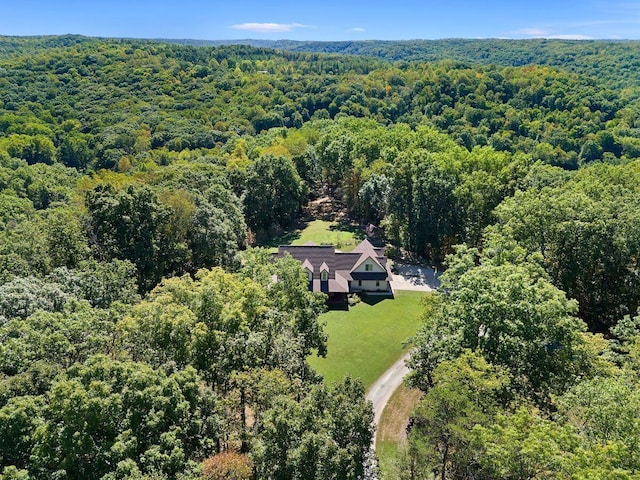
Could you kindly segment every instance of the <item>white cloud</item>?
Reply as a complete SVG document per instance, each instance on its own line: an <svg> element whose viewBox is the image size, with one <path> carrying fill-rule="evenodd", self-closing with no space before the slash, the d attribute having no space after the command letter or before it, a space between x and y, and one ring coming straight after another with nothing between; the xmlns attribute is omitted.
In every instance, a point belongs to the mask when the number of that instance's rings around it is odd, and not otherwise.
<svg viewBox="0 0 640 480"><path fill-rule="evenodd" d="M516 30L510 33L518 35L524 35L528 37L537 38L555 39L568 40L588 40L593 39L593 37L581 34L566 34L552 33L551 31L540 28L523 28L525 29Z"/></svg>
<svg viewBox="0 0 640 480"><path fill-rule="evenodd" d="M364 28L360 27L355 27L351 29L350 30L350 31L355 32L359 32L359 33L367 31Z"/></svg>
<svg viewBox="0 0 640 480"><path fill-rule="evenodd" d="M259 33L283 33L290 32L297 28L309 28L310 26L302 24L296 23L282 24L284 23L255 23L249 22L245 23L232 25L232 29L248 31Z"/></svg>
<svg viewBox="0 0 640 480"><path fill-rule="evenodd" d="M553 35L550 35L545 38L551 39L570 40L590 40L594 38L590 36L578 34L557 34Z"/></svg>
<svg viewBox="0 0 640 480"><path fill-rule="evenodd" d="M538 37L543 37L549 34L550 33L546 30L537 28L523 28L525 29L521 29L513 31L512 33L517 34Z"/></svg>

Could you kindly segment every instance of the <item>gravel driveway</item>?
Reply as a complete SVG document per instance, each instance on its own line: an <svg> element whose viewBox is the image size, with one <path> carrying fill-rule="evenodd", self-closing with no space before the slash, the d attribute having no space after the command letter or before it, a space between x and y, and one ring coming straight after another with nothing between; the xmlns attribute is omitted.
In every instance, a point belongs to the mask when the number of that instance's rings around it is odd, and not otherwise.
<svg viewBox="0 0 640 480"><path fill-rule="evenodd" d="M366 395L366 399L371 401L373 405L374 415L374 424L378 425L384 409L395 390L401 385L404 378L409 372L409 368L405 365L405 361L409 358L408 352L397 361L373 383ZM375 449L376 437L374 434L373 443Z"/></svg>

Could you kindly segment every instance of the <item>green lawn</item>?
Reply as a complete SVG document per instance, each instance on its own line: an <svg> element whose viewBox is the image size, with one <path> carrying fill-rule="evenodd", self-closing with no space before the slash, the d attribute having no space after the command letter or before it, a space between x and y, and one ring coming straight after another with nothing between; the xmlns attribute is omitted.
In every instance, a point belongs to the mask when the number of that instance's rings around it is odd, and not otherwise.
<svg viewBox="0 0 640 480"><path fill-rule="evenodd" d="M330 244L336 246L337 249L347 252L352 250L362 241L364 237L363 233L356 228L349 225L343 225L336 222L332 222L321 220L316 220L308 223L304 229L288 232L281 237L273 239L266 244L274 249L279 245L289 244L294 245L302 245L307 242L311 241L317 244Z"/></svg>
<svg viewBox="0 0 640 480"><path fill-rule="evenodd" d="M377 428L376 436L376 452L378 457L381 474L381 478L384 480L393 478L394 465L401 442L405 442L406 426L408 420L414 409L418 404L421 397L421 391L414 389L410 389L403 383L393 394L385 408Z"/></svg>
<svg viewBox="0 0 640 480"><path fill-rule="evenodd" d="M396 461L399 448L398 443L391 441L378 441L376 444L376 452L378 459L380 471L380 478L384 480L394 478L393 471L394 473L394 462Z"/></svg>
<svg viewBox="0 0 640 480"><path fill-rule="evenodd" d="M321 374L329 384L341 379L348 373L361 379L367 388L402 355L404 351L402 344L406 339L416 333L421 323L419 317L422 310L420 300L427 294L420 292L398 291L394 299L379 300L385 297L368 297L378 300L376 304L368 304L363 301L345 311L336 310L325 313L321 318L327 323L325 331L328 335L328 353L326 358L310 357L308 363Z"/></svg>
<svg viewBox="0 0 640 480"><path fill-rule="evenodd" d="M337 249L347 252L352 250L361 242L364 237L362 232L348 226L342 225L335 222L330 222L322 220L316 220L309 223L304 230L300 231L300 236L292 242L292 245L302 245L307 242L311 241L317 244L330 244L336 246Z"/></svg>

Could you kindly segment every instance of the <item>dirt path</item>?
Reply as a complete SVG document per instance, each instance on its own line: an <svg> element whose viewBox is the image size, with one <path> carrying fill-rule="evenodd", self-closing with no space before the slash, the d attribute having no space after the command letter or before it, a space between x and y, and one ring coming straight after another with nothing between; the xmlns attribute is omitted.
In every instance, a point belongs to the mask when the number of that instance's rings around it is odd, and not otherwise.
<svg viewBox="0 0 640 480"><path fill-rule="evenodd" d="M366 394L366 399L370 400L373 404L374 416L374 424L378 425L384 409L395 390L401 385L404 378L409 372L409 368L405 364L405 360L409 358L409 353L407 353L392 365L381 377L376 380ZM374 435L373 447L375 448L375 437Z"/></svg>

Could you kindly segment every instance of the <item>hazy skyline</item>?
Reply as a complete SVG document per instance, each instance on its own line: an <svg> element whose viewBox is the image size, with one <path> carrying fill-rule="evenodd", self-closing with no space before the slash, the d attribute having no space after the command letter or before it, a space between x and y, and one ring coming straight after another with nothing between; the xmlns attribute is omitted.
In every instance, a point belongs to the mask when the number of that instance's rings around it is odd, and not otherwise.
<svg viewBox="0 0 640 480"><path fill-rule="evenodd" d="M251 38L260 39L331 40L380 39L499 38L640 39L640 2L596 0L592 1L542 0L521 4L504 0L481 2L467 0L446 2L438 1L399 0L394 2L329 0L317 2L287 0L268 2L255 0L231 2L188 0L178 2L162 0L151 1L121 0L104 1L68 0L9 0L2 8L0 19L0 35L82 34L92 36L116 37L203 39L207 40Z"/></svg>

